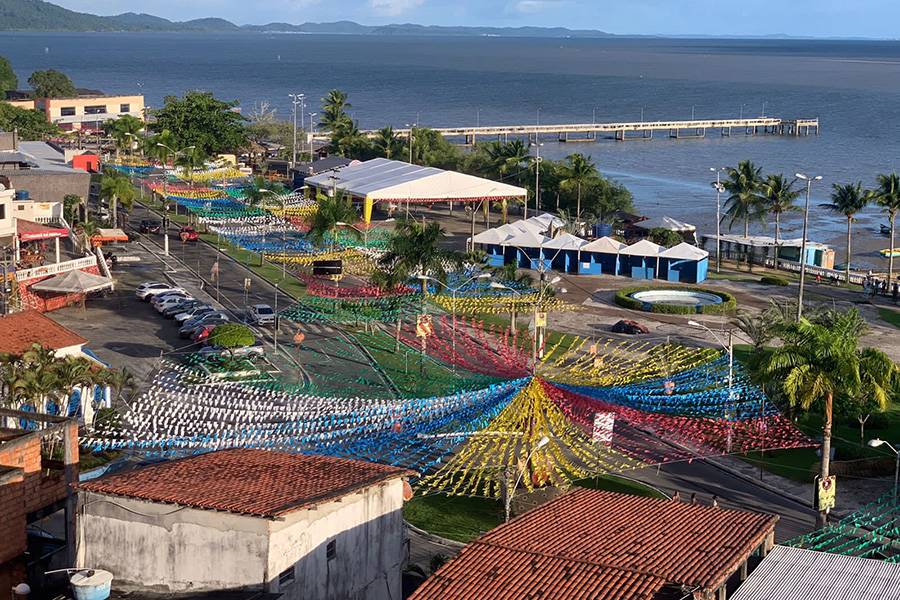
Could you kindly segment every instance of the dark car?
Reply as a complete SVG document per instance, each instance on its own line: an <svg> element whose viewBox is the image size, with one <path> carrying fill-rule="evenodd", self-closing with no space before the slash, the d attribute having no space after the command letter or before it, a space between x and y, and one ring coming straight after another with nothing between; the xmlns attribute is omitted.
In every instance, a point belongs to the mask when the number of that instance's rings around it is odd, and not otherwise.
<svg viewBox="0 0 900 600"><path fill-rule="evenodd" d="M637 322L632 320L621 320L613 325L611 331L615 333L620 333L632 335L645 334L649 333L649 329Z"/></svg>
<svg viewBox="0 0 900 600"><path fill-rule="evenodd" d="M157 220L148 219L144 219L140 221L139 228L140 233L151 234L157 234L161 232L161 222Z"/></svg>
<svg viewBox="0 0 900 600"><path fill-rule="evenodd" d="M180 229L179 236L182 242L195 242L199 240L199 234L193 227L185 226Z"/></svg>

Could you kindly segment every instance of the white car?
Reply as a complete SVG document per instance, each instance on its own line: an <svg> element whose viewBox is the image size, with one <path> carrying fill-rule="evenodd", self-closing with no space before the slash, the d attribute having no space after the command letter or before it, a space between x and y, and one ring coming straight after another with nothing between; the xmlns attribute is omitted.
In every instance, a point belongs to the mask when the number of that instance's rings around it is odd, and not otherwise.
<svg viewBox="0 0 900 600"><path fill-rule="evenodd" d="M153 306L155 306L162 302L169 300L173 298L180 298L185 299L190 298L190 295L186 292L182 290L175 291L169 291L160 293L153 296L150 301Z"/></svg>
<svg viewBox="0 0 900 600"><path fill-rule="evenodd" d="M272 308L266 304L257 304L250 307L248 311L248 322L259 325L267 325L274 324L276 320L276 315Z"/></svg>
<svg viewBox="0 0 900 600"><path fill-rule="evenodd" d="M216 312L216 309L209 305L200 305L175 315L174 319L180 323L185 322L195 317L209 313Z"/></svg>
<svg viewBox="0 0 900 600"><path fill-rule="evenodd" d="M224 357L232 355L236 357L263 356L265 353L265 349L261 343L256 343L252 346L240 347L230 350L210 345L204 347L199 350L200 354L205 356L212 355L220 356Z"/></svg>
<svg viewBox="0 0 900 600"><path fill-rule="evenodd" d="M162 313L168 309L188 301L195 299L191 297L175 296L170 296L161 301L153 304L157 312Z"/></svg>
<svg viewBox="0 0 900 600"><path fill-rule="evenodd" d="M135 296L141 300L148 301L154 296L165 292L169 292L181 289L171 284L163 283L147 283L142 285L135 289Z"/></svg>

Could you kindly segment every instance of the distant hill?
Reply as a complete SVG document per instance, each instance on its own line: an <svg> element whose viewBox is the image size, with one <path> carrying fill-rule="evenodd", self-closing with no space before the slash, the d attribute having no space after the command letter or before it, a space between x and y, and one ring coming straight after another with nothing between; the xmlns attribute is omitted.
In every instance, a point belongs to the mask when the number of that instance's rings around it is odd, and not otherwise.
<svg viewBox="0 0 900 600"><path fill-rule="evenodd" d="M589 30L571 30L563 28L522 27L518 28L426 26L414 24L394 24L383 26L368 26L349 21L341 21L330 23L305 23L301 24L275 23L239 26L227 20L218 18L205 18L179 22L147 14L131 12L113 16L101 16L69 10L42 0L0 0L0 31L96 31L239 32L300 33L374 35L401 35L553 37L606 37L612 35L601 31Z"/></svg>

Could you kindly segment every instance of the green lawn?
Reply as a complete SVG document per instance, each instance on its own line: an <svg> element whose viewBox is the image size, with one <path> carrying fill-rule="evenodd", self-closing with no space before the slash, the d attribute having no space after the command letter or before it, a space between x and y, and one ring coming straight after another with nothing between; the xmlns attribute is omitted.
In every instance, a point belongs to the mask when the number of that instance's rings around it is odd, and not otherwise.
<svg viewBox="0 0 900 600"><path fill-rule="evenodd" d="M502 501L486 498L435 494L424 496L416 496L404 505L404 518L413 525L436 535L464 543L468 543L503 522L504 508ZM659 492L636 482L610 475L575 482L576 486L642 496L660 498L664 497Z"/></svg>
<svg viewBox="0 0 900 600"><path fill-rule="evenodd" d="M879 307L878 310L879 317L884 321L896 327L900 328L900 312L892 309Z"/></svg>

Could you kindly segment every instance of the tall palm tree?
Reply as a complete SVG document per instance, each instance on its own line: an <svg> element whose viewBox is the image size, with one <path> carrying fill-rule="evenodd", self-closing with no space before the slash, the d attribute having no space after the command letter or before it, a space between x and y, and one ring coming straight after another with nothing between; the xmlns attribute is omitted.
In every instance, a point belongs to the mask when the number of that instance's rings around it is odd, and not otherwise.
<svg viewBox="0 0 900 600"><path fill-rule="evenodd" d="M346 93L336 89L332 89L328 93L322 100L321 115L319 128L333 132L340 126L351 120L345 111L353 106L347 101L348 97Z"/></svg>
<svg viewBox="0 0 900 600"><path fill-rule="evenodd" d="M766 211L774 216L775 224L774 266L778 269L779 252L780 248L780 223L781 215L787 212L797 211L801 210L795 203L801 192L794 188L796 180L787 181L783 174L768 176L761 186L761 193L762 201Z"/></svg>
<svg viewBox="0 0 900 600"><path fill-rule="evenodd" d="M116 150L116 162L119 162L120 150L125 149L129 151L134 148L136 144L140 146L141 151L143 151L143 146L139 144L139 134L144 128L144 123L139 119L130 115L124 115L116 119L108 121L104 124L105 133L113 139Z"/></svg>
<svg viewBox="0 0 900 600"><path fill-rule="evenodd" d="M846 279L848 286L850 282L851 244L852 225L855 215L863 209L870 201L872 194L862 189L862 182L854 184L833 184L830 203L822 204L821 206L835 213L843 215L847 220Z"/></svg>
<svg viewBox="0 0 900 600"><path fill-rule="evenodd" d="M563 180L559 183L562 187L575 188L577 192L576 211L575 215L576 223L581 217L581 196L582 188L598 177L596 166L591 160L591 156L585 156L580 153L575 153L567 157L562 169Z"/></svg>
<svg viewBox="0 0 900 600"><path fill-rule="evenodd" d="M127 178L111 171L109 171L102 176L101 183L100 196L108 200L110 205L110 209L111 223L113 227L118 227L117 208L119 203L129 209L133 206L133 202L135 197L135 191L133 186Z"/></svg>
<svg viewBox="0 0 900 600"><path fill-rule="evenodd" d="M337 245L337 229L341 223L352 225L360 218L350 198L339 192L333 197L322 196L318 202L318 210L308 219L309 229L308 236L317 246L322 246L326 239L330 237L330 244L333 250ZM349 227L348 232L356 238L360 233L355 229Z"/></svg>
<svg viewBox="0 0 900 600"><path fill-rule="evenodd" d="M441 247L441 242L447 235L437 222L422 223L412 220L403 220L398 222L388 244L385 252L378 262L378 269L373 276L373 281L383 288L392 289L404 283L412 276L427 275L441 281L446 281L448 267L460 262L459 254ZM427 291L427 280L421 279L423 293Z"/></svg>
<svg viewBox="0 0 900 600"><path fill-rule="evenodd" d="M375 150L383 157L389 159L394 159L402 156L404 144L400 138L395 133L391 126L387 126L378 130L377 135L373 143Z"/></svg>
<svg viewBox="0 0 900 600"><path fill-rule="evenodd" d="M194 182L193 177L194 171L198 165L203 165L207 157L201 148L194 146L193 148L189 147L179 151L175 164L183 169L189 181L189 185L193 188Z"/></svg>
<svg viewBox="0 0 900 600"><path fill-rule="evenodd" d="M824 408L821 476L826 478L829 474L833 413L833 404L835 397L853 396L863 390L879 396L889 395L889 389L894 379L894 364L886 357L873 360L873 349L861 351L858 346L859 336L859 316L855 308L836 315L828 324L813 323L804 319L787 326L782 333L783 346L774 349L763 365L763 372L781 381L782 392L791 405L808 409L817 402L823 402ZM816 520L819 527L825 523L825 513L821 512Z"/></svg>
<svg viewBox="0 0 900 600"><path fill-rule="evenodd" d="M760 192L762 183L761 168L756 167L750 160L740 161L737 168L729 168L727 172L727 178L722 182L729 195L724 206L726 212L722 219L729 218L729 230L733 227L736 222L742 221L744 225L744 237L748 237L750 222L756 220L762 220L765 214L765 210Z"/></svg>
<svg viewBox="0 0 900 600"><path fill-rule="evenodd" d="M888 214L890 226L890 246L892 250L895 242L895 221L899 210L900 212L900 178L896 173L892 172L891 174L880 174L877 178L877 188L874 195L875 202ZM889 261L888 280L893 282L893 270L894 260L893 251L889 255Z"/></svg>
<svg viewBox="0 0 900 600"><path fill-rule="evenodd" d="M249 206L254 207L272 200L277 200L280 195L286 192L284 186L280 183L271 183L261 176L255 176L252 180L249 186L245 187L243 191L244 198Z"/></svg>
<svg viewBox="0 0 900 600"><path fill-rule="evenodd" d="M348 158L365 158L364 154L370 150L368 138L359 130L357 122L353 121L348 118L345 122L338 124L332 133L332 144L336 146L339 154Z"/></svg>

